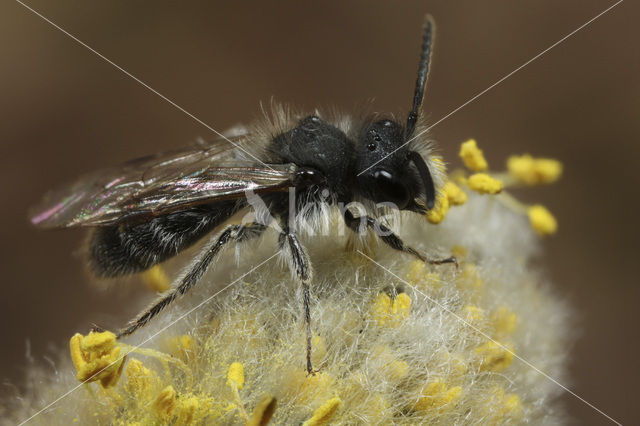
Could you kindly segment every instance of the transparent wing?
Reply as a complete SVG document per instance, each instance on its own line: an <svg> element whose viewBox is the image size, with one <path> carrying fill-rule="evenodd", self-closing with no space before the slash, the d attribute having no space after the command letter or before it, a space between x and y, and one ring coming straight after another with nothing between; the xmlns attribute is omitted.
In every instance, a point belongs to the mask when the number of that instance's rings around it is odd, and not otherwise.
<svg viewBox="0 0 640 426"><path fill-rule="evenodd" d="M227 140L221 139L210 143L200 142L198 146L168 153L154 155L130 161L120 166L85 175L72 184L48 194L40 205L33 210L31 221L34 225L45 228L107 225L116 223L128 217L142 215L161 215L187 207L223 199L241 197L247 189L257 193L285 189L293 180L297 168L294 164L282 165L256 165L257 161L244 160Z"/></svg>

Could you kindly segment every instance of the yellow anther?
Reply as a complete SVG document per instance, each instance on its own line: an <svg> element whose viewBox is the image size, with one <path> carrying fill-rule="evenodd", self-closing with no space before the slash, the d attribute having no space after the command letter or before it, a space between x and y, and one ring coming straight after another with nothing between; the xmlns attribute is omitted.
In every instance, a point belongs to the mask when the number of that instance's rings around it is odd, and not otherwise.
<svg viewBox="0 0 640 426"><path fill-rule="evenodd" d="M487 371L492 371L496 372L501 371L508 367L512 362L514 355L512 345L502 345L493 341L489 341L473 350L475 353L480 356L480 369Z"/></svg>
<svg viewBox="0 0 640 426"><path fill-rule="evenodd" d="M184 395L182 394L176 396L175 403L175 410L174 415L176 416L174 425L203 424L212 422L212 419L220 415L220 408L216 409L213 408L214 403L214 399L210 397L204 397L199 395L189 394Z"/></svg>
<svg viewBox="0 0 640 426"><path fill-rule="evenodd" d="M392 302L390 297L384 293L380 293L377 297L371 309L371 315L378 325L382 326L386 324L391 316L392 308Z"/></svg>
<svg viewBox="0 0 640 426"><path fill-rule="evenodd" d="M76 333L70 340L70 351L72 360L77 372L77 377L79 381L84 382L100 381L102 387L107 387L115 385L120 377L126 360L126 356L120 356L121 349L116 343L116 336L111 332L108 331L104 332L92 332L85 336Z"/></svg>
<svg viewBox="0 0 640 426"><path fill-rule="evenodd" d="M157 378L153 372L147 368L138 359L132 359L126 364L125 373L127 378L125 386L125 389L135 397L140 400L150 400L152 396L154 382Z"/></svg>
<svg viewBox="0 0 640 426"><path fill-rule="evenodd" d="M91 332L86 336L81 339L81 347L84 351L91 352L95 354L105 354L111 351L115 345L116 341L116 337L115 334L109 331L105 331L103 332Z"/></svg>
<svg viewBox="0 0 640 426"><path fill-rule="evenodd" d="M330 390L334 383L334 378L326 372L318 372L313 375L309 375L304 371L296 366L292 366L284 378L282 386L283 393L289 398L294 398L300 404L308 404L320 398L325 398L330 395Z"/></svg>
<svg viewBox="0 0 640 426"><path fill-rule="evenodd" d="M450 205L460 205L464 204L467 200L467 194L457 185L453 181L448 181L444 186L442 191L446 194L448 200Z"/></svg>
<svg viewBox="0 0 640 426"><path fill-rule="evenodd" d="M157 416L166 421L171 420L176 407L176 392L174 388L170 385L162 390L156 399L153 404L153 408Z"/></svg>
<svg viewBox="0 0 640 426"><path fill-rule="evenodd" d="M341 399L338 397L334 397L329 400L317 409L315 411L312 417L303 423L303 426L317 426L326 425L332 418L340 407L341 403Z"/></svg>
<svg viewBox="0 0 640 426"><path fill-rule="evenodd" d="M399 293L395 298L393 305L393 313L397 315L402 320L406 319L410 313L411 301L410 297L405 293Z"/></svg>
<svg viewBox="0 0 640 426"><path fill-rule="evenodd" d="M437 224L441 223L445 218L451 205L459 205L465 203L467 199L466 193L452 181L448 181L436 198L435 204L433 208L426 212L426 218L430 223Z"/></svg>
<svg viewBox="0 0 640 426"><path fill-rule="evenodd" d="M561 177L563 169L563 164L559 161L554 159L534 158L527 154L520 156L510 156L507 161L507 166L509 173L517 179L521 183L528 185L546 184L553 183Z"/></svg>
<svg viewBox="0 0 640 426"><path fill-rule="evenodd" d="M549 235L554 234L557 230L557 222L553 215L543 205L534 205L528 209L528 214L531 226L539 235Z"/></svg>
<svg viewBox="0 0 640 426"><path fill-rule="evenodd" d="M412 407L414 411L418 411L431 412L435 411L440 413L452 408L459 399L462 393L462 389L460 386L448 387L442 379L436 379L429 383L421 390L419 398Z"/></svg>
<svg viewBox="0 0 640 426"><path fill-rule="evenodd" d="M244 385L245 378L244 377L243 364L237 362L233 362L229 367L227 379L227 385L233 388L234 387L240 390L243 389Z"/></svg>
<svg viewBox="0 0 640 426"><path fill-rule="evenodd" d="M385 293L381 293L376 299L371 310L371 315L378 326L382 327L386 326L396 328L409 316L411 305L411 299L404 293L398 294L393 300Z"/></svg>
<svg viewBox="0 0 640 426"><path fill-rule="evenodd" d="M233 362L229 367L227 377L227 385L231 388L233 396L235 401L235 405L239 411L240 415L245 422L248 421L248 417L249 418L239 393L239 390L243 389L245 380L244 375L243 364L237 362Z"/></svg>
<svg viewBox="0 0 640 426"><path fill-rule="evenodd" d="M500 180L496 179L485 173L478 173L471 175L468 179L468 187L477 192L484 194L496 194L501 192L503 188L503 184Z"/></svg>
<svg viewBox="0 0 640 426"><path fill-rule="evenodd" d="M429 222L433 224L439 224L444 220L449 209L449 200L447 196L443 194L439 194L436 198L435 204L433 208L427 211L426 217Z"/></svg>
<svg viewBox="0 0 640 426"><path fill-rule="evenodd" d="M487 162L484 157L482 150L479 149L475 140L471 139L461 144L461 145L459 154L467 168L475 172L481 172L487 170L488 166Z"/></svg>

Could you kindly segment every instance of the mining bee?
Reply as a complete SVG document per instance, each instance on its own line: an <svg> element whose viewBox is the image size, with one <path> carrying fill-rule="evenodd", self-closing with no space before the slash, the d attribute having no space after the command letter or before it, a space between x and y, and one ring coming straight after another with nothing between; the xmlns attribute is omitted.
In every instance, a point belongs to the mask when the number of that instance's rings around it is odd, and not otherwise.
<svg viewBox="0 0 640 426"><path fill-rule="evenodd" d="M307 371L312 373L311 354L310 298L311 263L305 249L299 240L289 203L290 188L297 190L296 211L305 211L306 217L326 213L326 209L314 208L321 203L334 206L357 202L369 209L367 214L355 215L351 209L343 209L343 217L349 231L361 233L374 228L379 238L392 248L433 264L456 263L454 258L433 260L408 245L375 217L372 207L377 203L394 204L398 210L424 214L434 206L438 186L443 179L419 125L420 113L433 43L434 27L431 17L427 17L424 27L418 72L411 109L405 123L377 114L358 119L342 115L329 116L296 114L283 107L275 107L269 118L226 137L180 150L132 160L118 167L93 173L58 191L49 194L30 219L33 224L43 228L92 227L88 247L89 268L99 277L113 278L144 271L178 254L211 232L216 236L174 286L118 333L118 338L129 335L144 325L177 298L189 291L218 259L221 251L226 246L260 237L274 220L279 234L278 245L286 255L293 274L302 287L306 329ZM267 220L222 226L230 217L255 205L256 196L268 210Z"/></svg>

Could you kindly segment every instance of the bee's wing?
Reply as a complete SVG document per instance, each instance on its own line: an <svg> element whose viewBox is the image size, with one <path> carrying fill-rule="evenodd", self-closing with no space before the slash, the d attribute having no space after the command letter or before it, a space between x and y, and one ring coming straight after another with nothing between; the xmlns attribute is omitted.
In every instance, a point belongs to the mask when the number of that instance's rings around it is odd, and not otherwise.
<svg viewBox="0 0 640 426"><path fill-rule="evenodd" d="M256 161L250 161L240 155L229 142L220 139L211 143L201 142L198 147L132 160L118 167L92 173L78 179L75 183L48 194L40 205L33 210L31 221L34 225L45 228L110 225L132 216L159 215L215 200L241 197L247 189L257 192L283 190L288 187L295 175L296 165L256 165Z"/></svg>

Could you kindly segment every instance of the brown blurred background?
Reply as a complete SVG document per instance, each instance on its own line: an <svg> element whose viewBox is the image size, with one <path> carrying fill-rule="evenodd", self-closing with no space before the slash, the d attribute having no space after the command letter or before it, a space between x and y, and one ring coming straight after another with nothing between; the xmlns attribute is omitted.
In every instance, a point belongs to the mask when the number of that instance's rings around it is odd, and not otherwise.
<svg viewBox="0 0 640 426"><path fill-rule="evenodd" d="M303 1L221 4L206 2L104 2L28 0L29 5L219 131L257 116L259 103L272 97L308 109L318 105L335 105L347 110L373 97L376 111L405 111L411 100L423 14L434 15L439 30L424 110L433 123L614 3L608 0L534 1L337 1L313 2ZM526 152L563 159L566 174L558 185L519 192L521 199L545 203L559 219L560 233L544 242L546 268L560 296L569 300L575 309L577 342L573 345L570 369L575 392L623 423L638 423L638 283L638 226L637 217L640 156L640 55L639 4L626 1L433 129L447 160L456 165L459 142L474 136L496 170L502 167L508 154ZM26 364L27 340L32 358L42 360L51 344L63 348L74 331L85 331L92 321L116 327L132 313L121 309L131 295L117 288L103 293L90 286L77 252L83 232L38 232L27 225L27 208L49 189L87 171L190 142L197 136L210 137L212 133L17 3L9 0L0 4L0 162L2 295L0 299L0 379L20 385ZM576 424L608 424L604 417L566 393L564 399Z"/></svg>

